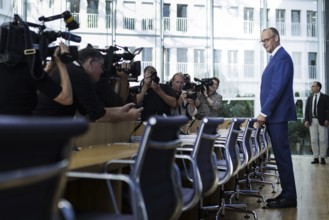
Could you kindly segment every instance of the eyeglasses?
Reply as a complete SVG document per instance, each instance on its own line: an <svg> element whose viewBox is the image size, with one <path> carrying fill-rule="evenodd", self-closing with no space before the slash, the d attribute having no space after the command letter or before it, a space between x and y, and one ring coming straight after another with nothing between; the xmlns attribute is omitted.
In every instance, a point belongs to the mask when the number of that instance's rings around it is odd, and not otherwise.
<svg viewBox="0 0 329 220"><path fill-rule="evenodd" d="M268 43L270 39L274 38L276 35L274 35L268 38L266 38L260 41L260 43Z"/></svg>

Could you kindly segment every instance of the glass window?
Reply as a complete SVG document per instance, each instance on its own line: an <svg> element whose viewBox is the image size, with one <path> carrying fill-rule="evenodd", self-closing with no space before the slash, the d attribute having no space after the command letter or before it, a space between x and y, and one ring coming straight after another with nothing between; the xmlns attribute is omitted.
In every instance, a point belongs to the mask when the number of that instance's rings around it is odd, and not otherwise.
<svg viewBox="0 0 329 220"><path fill-rule="evenodd" d="M249 34L253 33L254 17L254 9L252 8L244 8L244 33Z"/></svg>
<svg viewBox="0 0 329 220"><path fill-rule="evenodd" d="M317 79L317 74L316 67L317 63L316 59L317 57L317 53L313 52L309 52L308 54L308 58L309 72L309 79Z"/></svg>
<svg viewBox="0 0 329 220"><path fill-rule="evenodd" d="M142 52L142 61L151 62L152 62L152 56L153 48L144 48Z"/></svg>
<svg viewBox="0 0 329 220"><path fill-rule="evenodd" d="M187 5L178 4L177 7L177 18L187 18Z"/></svg>
<svg viewBox="0 0 329 220"><path fill-rule="evenodd" d="M131 30L135 30L135 23L136 11L136 7L135 2L131 2L126 1L123 5L124 5L124 11L125 13L123 17L123 28L126 29Z"/></svg>
<svg viewBox="0 0 329 220"><path fill-rule="evenodd" d="M170 4L164 4L163 7L163 30L166 31L170 31Z"/></svg>
<svg viewBox="0 0 329 220"><path fill-rule="evenodd" d="M176 66L177 72L181 72L186 73L188 72L187 65L188 67L187 63L188 59L188 49L186 48L177 48L177 68Z"/></svg>
<svg viewBox="0 0 329 220"><path fill-rule="evenodd" d="M194 49L194 69L195 77L200 78L205 77L205 50L203 49Z"/></svg>
<svg viewBox="0 0 329 220"><path fill-rule="evenodd" d="M140 28L143 30L153 30L153 20L155 16L154 17L154 12L153 7L154 9L153 3L142 3L142 9L143 7L142 16L143 17L141 23L142 27Z"/></svg>
<svg viewBox="0 0 329 220"><path fill-rule="evenodd" d="M300 15L300 11L298 10L292 10L291 13L291 34L294 36L300 36L301 32Z"/></svg>
<svg viewBox="0 0 329 220"><path fill-rule="evenodd" d="M238 60L238 51L236 50L229 50L228 53L228 76L235 78L239 77L238 76L238 70L237 66Z"/></svg>
<svg viewBox="0 0 329 220"><path fill-rule="evenodd" d="M177 6L177 19L176 30L182 32L187 32L187 5L183 5L179 4Z"/></svg>
<svg viewBox="0 0 329 220"><path fill-rule="evenodd" d="M244 77L247 78L253 78L254 76L254 51L252 50L248 50L244 51Z"/></svg>
<svg viewBox="0 0 329 220"><path fill-rule="evenodd" d="M285 27L285 10L283 9L277 9L276 12L276 27L280 34L280 35L284 35L286 34Z"/></svg>
<svg viewBox="0 0 329 220"><path fill-rule="evenodd" d="M170 4L164 4L163 7L163 16L166 17L170 17Z"/></svg>
<svg viewBox="0 0 329 220"><path fill-rule="evenodd" d="M98 0L87 0L87 5L88 3L87 9L87 13L94 14L98 14Z"/></svg>
<svg viewBox="0 0 329 220"><path fill-rule="evenodd" d="M316 19L317 13L314 11L307 11L307 36L310 37L316 37L316 23L317 17Z"/></svg>

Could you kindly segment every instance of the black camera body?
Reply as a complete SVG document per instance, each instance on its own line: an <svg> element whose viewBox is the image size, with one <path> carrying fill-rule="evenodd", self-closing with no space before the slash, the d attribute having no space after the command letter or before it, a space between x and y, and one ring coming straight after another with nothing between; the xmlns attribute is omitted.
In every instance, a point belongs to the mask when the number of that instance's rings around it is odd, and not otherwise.
<svg viewBox="0 0 329 220"><path fill-rule="evenodd" d="M157 84L159 84L160 80L160 78L158 76L156 71L155 71L151 73L151 77L150 77L153 82Z"/></svg>
<svg viewBox="0 0 329 220"><path fill-rule="evenodd" d="M24 54L25 46L24 41L25 43L25 32L23 26L10 22L6 22L1 25L0 32L0 63L5 63L10 66L12 66L22 62L26 62L28 61L24 58L26 57ZM34 35L34 38L36 38L36 35Z"/></svg>
<svg viewBox="0 0 329 220"><path fill-rule="evenodd" d="M123 47L115 45L116 46L111 46L107 49L96 49L104 53L104 57L105 63L104 62L105 70L105 75L110 77L112 76L116 77L116 71L122 71L129 75L128 80L128 81L133 82L137 82L139 77L141 73L141 62L139 61L134 61L135 56L139 54L143 49L144 48L139 48L135 49L132 53L129 51L127 47ZM121 49L121 53L117 52ZM123 49L123 54L122 52ZM124 67L127 66L129 67Z"/></svg>
<svg viewBox="0 0 329 220"><path fill-rule="evenodd" d="M192 90L187 90L187 94L186 98L194 100L196 100L197 96L197 92L196 92Z"/></svg>
<svg viewBox="0 0 329 220"><path fill-rule="evenodd" d="M194 78L194 81L198 82L198 85L197 83L189 82L186 83L183 89L187 91L187 98L189 98L195 100L197 97L197 93L200 92L204 92L204 88L205 86L208 91L209 86L212 86L213 84L212 78L204 78L202 79Z"/></svg>
<svg viewBox="0 0 329 220"><path fill-rule="evenodd" d="M213 84L212 78L204 78L202 79L194 78L194 81L199 82L199 84L195 86L194 90L197 92L199 91L203 92L204 91L204 87L206 87L207 91L210 85L211 87Z"/></svg>
<svg viewBox="0 0 329 220"><path fill-rule="evenodd" d="M71 34L67 32L43 31L46 27L43 25L35 24L27 22L23 22L21 18L16 14L15 14L13 22L6 22L1 25L0 30L0 63L4 63L10 66L14 66L20 63L28 63L28 56L32 56L37 55L43 61L45 61L47 57L52 56L55 48L48 48L48 45L59 37L76 42L81 42L81 37ZM78 57L73 53L71 54L64 54L61 58L63 62L71 62ZM39 32L34 32L28 28L31 27L38 28ZM70 47L70 51L76 51L74 47Z"/></svg>

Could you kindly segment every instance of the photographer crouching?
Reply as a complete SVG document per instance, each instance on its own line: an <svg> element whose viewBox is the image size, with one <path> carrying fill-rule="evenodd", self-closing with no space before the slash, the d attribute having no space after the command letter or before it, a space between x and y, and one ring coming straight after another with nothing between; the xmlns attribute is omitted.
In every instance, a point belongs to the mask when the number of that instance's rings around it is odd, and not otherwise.
<svg viewBox="0 0 329 220"><path fill-rule="evenodd" d="M189 79L189 75L185 74L183 74L179 72L179 73L174 74L172 78L169 83L171 87L174 91L176 96L177 104L176 108L171 108L171 114L174 115L185 115L190 119L192 119L197 113L197 109L195 105L195 99L197 98L197 94L194 92L189 92L192 90L188 90L188 87L184 87L187 85Z"/></svg>
<svg viewBox="0 0 329 220"><path fill-rule="evenodd" d="M217 91L220 81L217 77L213 77L209 79L204 80L207 82L202 82L203 87L201 91L198 94L198 96L196 100L196 104L198 111L198 116L199 118L206 117L218 117L219 115L220 108L222 103L222 97Z"/></svg>
<svg viewBox="0 0 329 220"><path fill-rule="evenodd" d="M37 91L39 91L47 96L54 101L64 105L69 105L73 103L72 89L66 66L60 59L61 54L68 53L68 47L62 43L56 49L50 62L44 70L40 59L36 57L34 65L34 69L30 73L30 68L27 62L19 62L13 65L5 62L0 62L0 114L13 115L26 115L28 116L33 114L33 110L37 103ZM60 84L58 84L50 78L48 74L52 72L53 69L58 69L60 76Z"/></svg>
<svg viewBox="0 0 329 220"><path fill-rule="evenodd" d="M140 92L136 95L136 101L137 105L140 105L144 107L144 109L141 114L141 118L144 122L148 117L152 115L171 115L170 109L176 107L177 103L174 92L169 85L159 83L160 79L157 75L156 69L152 66L148 66L144 68L144 78L141 82L139 89Z"/></svg>

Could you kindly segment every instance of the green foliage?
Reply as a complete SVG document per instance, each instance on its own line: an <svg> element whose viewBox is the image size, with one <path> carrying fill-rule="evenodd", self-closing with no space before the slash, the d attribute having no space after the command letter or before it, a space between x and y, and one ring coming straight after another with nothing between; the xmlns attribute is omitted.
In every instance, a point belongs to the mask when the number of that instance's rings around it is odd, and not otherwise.
<svg viewBox="0 0 329 220"><path fill-rule="evenodd" d="M296 120L298 121L290 122L289 121L288 132L289 136L289 140L290 146L293 146L298 142L302 144L304 144L305 140L308 139L309 139L309 129L305 128L304 124L303 124L302 120Z"/></svg>
<svg viewBox="0 0 329 220"><path fill-rule="evenodd" d="M223 101L222 104L219 116L222 117L232 118L233 117L243 117L247 118L250 117L254 117L254 101L252 100L233 100L231 101Z"/></svg>

